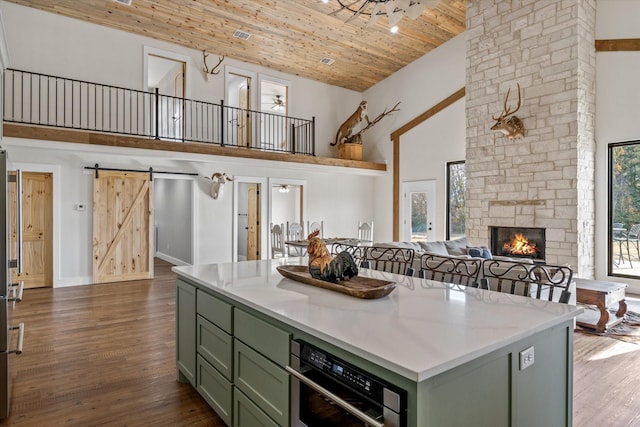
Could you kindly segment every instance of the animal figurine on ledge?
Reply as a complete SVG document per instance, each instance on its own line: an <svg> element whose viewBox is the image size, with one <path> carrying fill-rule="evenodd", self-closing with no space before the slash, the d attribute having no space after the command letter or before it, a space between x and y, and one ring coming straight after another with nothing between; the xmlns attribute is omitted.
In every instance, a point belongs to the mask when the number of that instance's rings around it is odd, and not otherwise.
<svg viewBox="0 0 640 427"><path fill-rule="evenodd" d="M353 277L356 277L358 273L358 267L351 254L345 251L338 254L334 257L331 256L323 240L318 237L319 229L309 234L307 240L309 241L307 250L309 258L309 273L313 278L334 283L336 283L341 280L348 280Z"/></svg>
<svg viewBox="0 0 640 427"><path fill-rule="evenodd" d="M367 101L362 101L356 110L339 128L337 132L336 137L334 142L330 143L331 146L334 146L342 142L346 139L350 138L355 127L361 123L362 121L366 119L368 125L371 123L367 115Z"/></svg>
<svg viewBox="0 0 640 427"><path fill-rule="evenodd" d="M376 124L383 118L395 112L399 111L398 106L400 102L396 103L392 109L385 108L383 112L372 120L370 120L366 114L366 101L363 101L356 112L340 127L336 136L336 140L329 145L333 146L339 143L349 143L362 144L362 134ZM368 123L357 132L353 133L354 128L365 118Z"/></svg>

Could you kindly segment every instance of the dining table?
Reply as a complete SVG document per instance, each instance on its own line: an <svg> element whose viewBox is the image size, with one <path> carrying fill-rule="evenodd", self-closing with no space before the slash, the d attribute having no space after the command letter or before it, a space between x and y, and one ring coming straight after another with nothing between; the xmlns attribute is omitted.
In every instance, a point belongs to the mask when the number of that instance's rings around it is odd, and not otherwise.
<svg viewBox="0 0 640 427"><path fill-rule="evenodd" d="M373 242L369 240L364 240L356 238L336 237L330 238L322 238L323 241L327 246L329 250L334 243L339 243L344 245L357 246L371 246ZM288 249L289 249L293 249L297 255L302 256L306 256L306 254L308 243L308 239L302 239L298 240L289 240L284 242ZM286 253L290 253L287 249Z"/></svg>

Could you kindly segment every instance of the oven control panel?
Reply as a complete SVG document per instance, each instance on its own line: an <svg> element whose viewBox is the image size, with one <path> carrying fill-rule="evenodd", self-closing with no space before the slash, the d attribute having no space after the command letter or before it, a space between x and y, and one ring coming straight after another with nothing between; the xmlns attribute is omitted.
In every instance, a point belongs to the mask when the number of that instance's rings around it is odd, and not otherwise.
<svg viewBox="0 0 640 427"><path fill-rule="evenodd" d="M384 388L388 388L393 387L374 376L363 371L305 342L300 342L300 360L330 376L340 382L374 399L382 398Z"/></svg>

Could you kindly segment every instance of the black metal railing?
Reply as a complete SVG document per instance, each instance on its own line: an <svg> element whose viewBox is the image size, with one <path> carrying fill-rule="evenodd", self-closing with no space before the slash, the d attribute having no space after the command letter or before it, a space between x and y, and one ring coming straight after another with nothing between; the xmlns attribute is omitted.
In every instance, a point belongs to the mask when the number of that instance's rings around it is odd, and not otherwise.
<svg viewBox="0 0 640 427"><path fill-rule="evenodd" d="M310 155L315 155L315 118L309 120L227 106L222 101L218 104L164 95L157 91L149 92L11 69L7 69L4 78L3 120L7 122L83 130L175 141L217 144L221 146L243 147L268 151Z"/></svg>

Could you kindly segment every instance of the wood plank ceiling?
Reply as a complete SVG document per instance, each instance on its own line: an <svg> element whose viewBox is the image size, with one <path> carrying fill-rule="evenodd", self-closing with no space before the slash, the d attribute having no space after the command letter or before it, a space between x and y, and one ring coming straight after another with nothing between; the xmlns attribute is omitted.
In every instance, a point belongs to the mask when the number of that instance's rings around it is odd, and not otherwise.
<svg viewBox="0 0 640 427"><path fill-rule="evenodd" d="M130 7L112 0L7 0L15 3L162 40L213 54L211 58L221 55L287 73L358 91L367 89L446 41L463 32L465 28L466 0L441 0L435 9L426 9L418 19L414 20L404 17L399 24L400 30L395 35L389 32L387 19L383 16L374 26L366 27L368 16L361 15L350 23L345 22L353 13L342 10L333 16L329 15L340 8L336 0L325 3L319 0L133 0ZM232 36L238 30L250 34L249 40L242 40ZM336 60L331 66L320 62L324 57Z"/></svg>

